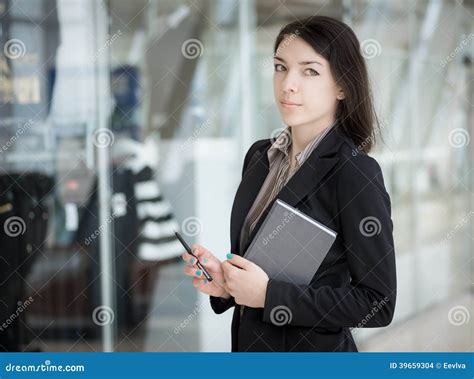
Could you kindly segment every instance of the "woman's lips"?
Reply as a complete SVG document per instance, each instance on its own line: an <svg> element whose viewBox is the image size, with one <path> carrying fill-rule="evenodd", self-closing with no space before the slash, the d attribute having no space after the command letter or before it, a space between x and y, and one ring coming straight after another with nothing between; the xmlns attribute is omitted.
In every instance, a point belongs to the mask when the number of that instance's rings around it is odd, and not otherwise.
<svg viewBox="0 0 474 379"><path fill-rule="evenodd" d="M290 102L280 101L281 105L285 108L290 109L294 109L302 105L300 104L298 104Z"/></svg>

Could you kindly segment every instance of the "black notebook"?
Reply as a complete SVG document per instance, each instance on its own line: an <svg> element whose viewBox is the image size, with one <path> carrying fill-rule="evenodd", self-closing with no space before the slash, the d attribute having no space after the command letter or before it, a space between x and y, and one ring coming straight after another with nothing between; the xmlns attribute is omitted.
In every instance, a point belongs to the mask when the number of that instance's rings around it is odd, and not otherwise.
<svg viewBox="0 0 474 379"><path fill-rule="evenodd" d="M298 210L277 198L257 233L245 253L244 257L260 266L270 278L300 284L309 284L312 278L320 266L337 236L337 233Z"/></svg>

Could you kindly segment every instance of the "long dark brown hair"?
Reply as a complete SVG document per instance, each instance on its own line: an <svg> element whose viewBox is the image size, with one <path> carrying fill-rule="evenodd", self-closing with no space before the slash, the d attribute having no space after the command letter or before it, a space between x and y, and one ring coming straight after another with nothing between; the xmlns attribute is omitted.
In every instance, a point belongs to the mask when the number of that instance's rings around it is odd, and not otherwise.
<svg viewBox="0 0 474 379"><path fill-rule="evenodd" d="M339 101L336 112L336 117L339 121L338 126L354 142L358 149L368 153L375 144L376 134L380 134L380 127L377 115L374 108L366 64L364 58L361 53L359 41L352 29L344 23L333 18L322 16L314 16L292 22L281 29L276 39L274 47L274 55L278 52L280 44L287 36L298 36L311 46L315 51L329 62L331 72L337 84L344 92L345 98Z"/></svg>

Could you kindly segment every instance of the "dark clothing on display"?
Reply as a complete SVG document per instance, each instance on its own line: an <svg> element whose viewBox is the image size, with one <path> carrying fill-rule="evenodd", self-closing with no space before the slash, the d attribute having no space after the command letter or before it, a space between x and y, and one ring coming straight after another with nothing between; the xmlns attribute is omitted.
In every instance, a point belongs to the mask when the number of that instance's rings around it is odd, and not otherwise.
<svg viewBox="0 0 474 379"><path fill-rule="evenodd" d="M26 284L27 278L37 257L44 250L48 224L48 209L45 201L54 186L52 180L44 175L31 173L31 174L4 175L0 176L0 239L1 253L0 276L1 280L0 303L0 319L2 324L0 330L0 351L18 351L21 344L28 342L27 333L21 325L20 320L24 320L24 312L16 312L30 296L35 297L30 292L31 288Z"/></svg>
<svg viewBox="0 0 474 379"><path fill-rule="evenodd" d="M117 314L117 323L122 324L127 322L129 311L129 279L130 265L135 259L138 230L138 224L134 191L134 176L130 169L118 169L113 172L112 215L108 221L111 226L113 250L113 264L115 275L115 287ZM101 296L99 275L101 271L100 252L100 236L96 233L100 232L99 211L97 183L96 181L88 205L81 211L80 222L76 237L76 242L84 247L89 253L89 260L88 283L92 283L88 289L91 311L101 304ZM118 200L121 204L116 204Z"/></svg>

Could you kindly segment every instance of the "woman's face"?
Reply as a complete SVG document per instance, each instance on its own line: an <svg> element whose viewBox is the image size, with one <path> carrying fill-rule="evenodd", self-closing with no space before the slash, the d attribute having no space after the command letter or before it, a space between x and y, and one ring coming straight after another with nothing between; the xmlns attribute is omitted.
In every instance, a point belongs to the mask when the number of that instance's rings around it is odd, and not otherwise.
<svg viewBox="0 0 474 379"><path fill-rule="evenodd" d="M306 125L318 127L330 126L334 121L338 100L343 98L342 92L335 82L331 73L328 61L316 52L313 48L302 39L294 35L286 37L280 44L274 58L275 68L273 78L275 100L285 124L294 127Z"/></svg>

